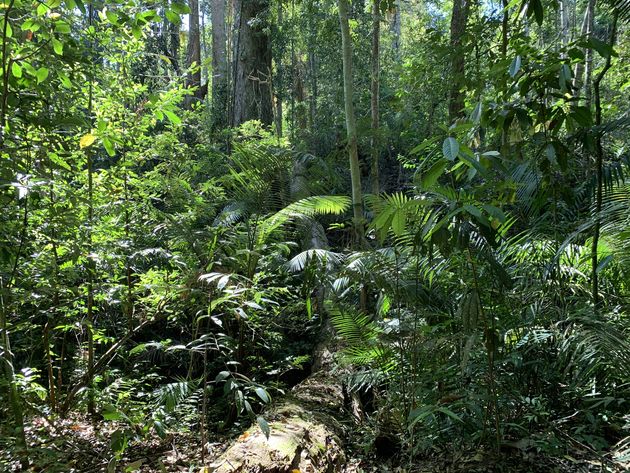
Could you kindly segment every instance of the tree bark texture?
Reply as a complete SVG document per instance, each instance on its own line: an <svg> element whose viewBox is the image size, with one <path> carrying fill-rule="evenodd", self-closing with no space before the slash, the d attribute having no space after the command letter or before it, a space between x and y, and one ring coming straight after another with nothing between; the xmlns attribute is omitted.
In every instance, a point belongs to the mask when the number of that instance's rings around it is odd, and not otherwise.
<svg viewBox="0 0 630 473"><path fill-rule="evenodd" d="M343 428L339 420L348 417L344 404L343 389L340 376L334 374L333 365L332 345L334 338L331 327L324 328L323 340L317 347L314 354L313 374L304 381L296 386L286 398L268 410L264 415L270 427L270 434L268 439L257 424L249 429L211 465L210 470L216 473L231 473L250 472L263 473L290 472L298 470L302 473L316 473L320 472L335 473L343 471L346 460L341 439L343 435Z"/></svg>
<svg viewBox="0 0 630 473"><path fill-rule="evenodd" d="M343 67L344 100L347 136L347 141L351 179L353 210L354 219L357 226L362 219L363 213L362 198L362 194L358 156L357 132L354 106L353 101L352 49L352 45L349 26L348 15L348 0L338 0L338 6L342 40Z"/></svg>
<svg viewBox="0 0 630 473"><path fill-rule="evenodd" d="M465 79L465 52L463 48L463 40L467 25L470 7L470 0L454 0L450 28L450 43L452 56L451 63L451 88L449 98L449 120L452 122L462 117L464 110L464 103L465 95L463 90Z"/></svg>
<svg viewBox="0 0 630 473"><path fill-rule="evenodd" d="M194 97L198 99L203 99L203 92L201 86L201 68L200 26L199 13L199 4L198 0L189 0L189 7L191 11L189 15L189 32L187 48L186 63L187 69L194 65L196 66L194 72L189 72L186 82L187 87L196 88L194 92ZM192 102L189 97L187 101L187 106Z"/></svg>
<svg viewBox="0 0 630 473"><path fill-rule="evenodd" d="M236 43L236 51L234 71L233 111L232 125L237 126L249 120L260 120L263 125L270 126L273 122L273 114L271 92L271 77L272 61L271 46L264 16L269 7L269 0L237 0L235 12L238 23L238 37Z"/></svg>
<svg viewBox="0 0 630 473"><path fill-rule="evenodd" d="M220 130L228 126L228 62L226 46L227 36L225 12L226 8L226 0L211 0L212 42L212 126L214 130Z"/></svg>

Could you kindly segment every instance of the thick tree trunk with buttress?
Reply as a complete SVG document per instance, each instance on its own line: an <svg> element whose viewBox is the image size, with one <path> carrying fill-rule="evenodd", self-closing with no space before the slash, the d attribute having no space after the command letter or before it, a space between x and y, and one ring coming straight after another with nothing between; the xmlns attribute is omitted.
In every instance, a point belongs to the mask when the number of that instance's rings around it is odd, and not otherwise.
<svg viewBox="0 0 630 473"><path fill-rule="evenodd" d="M269 126L273 124L273 114L271 92L271 79L272 57L267 25L263 15L269 8L269 0L237 0L235 13L238 23L234 72L233 111L232 122L233 126L237 126L249 120L260 120L264 125Z"/></svg>
<svg viewBox="0 0 630 473"><path fill-rule="evenodd" d="M194 99L202 100L205 94L201 86L201 68L200 26L199 13L199 4L198 0L189 0L189 7L191 11L189 17L189 32L187 48L186 64L187 68L194 67L194 72L189 72L186 82L187 87L195 88L193 96L187 96L186 105L190 106Z"/></svg>
<svg viewBox="0 0 630 473"><path fill-rule="evenodd" d="M338 6L342 40L344 99L347 135L347 144L348 148L352 191L353 213L355 224L358 228L363 215L362 194L358 156L357 131L355 113L353 101L352 51L352 46L349 26L348 13L348 0L338 0Z"/></svg>
<svg viewBox="0 0 630 473"><path fill-rule="evenodd" d="M212 126L214 130L220 130L228 126L228 61L226 47L227 34L225 16L226 0L211 0L212 40Z"/></svg>

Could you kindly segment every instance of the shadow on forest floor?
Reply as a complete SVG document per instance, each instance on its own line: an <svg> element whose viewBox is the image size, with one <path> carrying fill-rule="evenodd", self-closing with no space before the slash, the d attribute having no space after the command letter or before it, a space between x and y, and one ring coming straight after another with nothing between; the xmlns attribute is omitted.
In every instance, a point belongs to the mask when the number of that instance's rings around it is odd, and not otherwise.
<svg viewBox="0 0 630 473"><path fill-rule="evenodd" d="M203 473L211 471L203 467L199 435L189 432L171 432L163 439L156 436L140 441L132 441L121 458L116 460L111 448L111 442L115 432L120 426L115 422L99 422L95 424L81 416L62 421L57 421L52 425L42 418L34 418L27 431L32 465L28 471L51 473L125 472L156 473L186 472ZM587 451L576 451L563 457L553 457L532 452L517 451L503 454L499 457L476 451L464 451L458 450L438 452L431 456L410 461L401 459L395 452L385 461L353 449L353 440L349 439L347 451L348 459L344 473L458 473L469 472L558 473L617 472L630 471L628 464L604 462ZM0 440L0 471L8 473L19 471L14 451L10 448L10 438L3 434ZM214 436L206 444L205 464L209 466L230 444L231 438Z"/></svg>

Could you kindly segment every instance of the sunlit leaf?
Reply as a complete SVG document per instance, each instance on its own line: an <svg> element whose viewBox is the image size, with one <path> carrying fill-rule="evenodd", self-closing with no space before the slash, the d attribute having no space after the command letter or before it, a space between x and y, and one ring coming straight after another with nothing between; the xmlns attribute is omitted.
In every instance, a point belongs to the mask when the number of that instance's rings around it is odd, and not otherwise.
<svg viewBox="0 0 630 473"><path fill-rule="evenodd" d="M82 136L79 143L81 150L90 146L95 142L96 138L97 137L93 135L89 133Z"/></svg>

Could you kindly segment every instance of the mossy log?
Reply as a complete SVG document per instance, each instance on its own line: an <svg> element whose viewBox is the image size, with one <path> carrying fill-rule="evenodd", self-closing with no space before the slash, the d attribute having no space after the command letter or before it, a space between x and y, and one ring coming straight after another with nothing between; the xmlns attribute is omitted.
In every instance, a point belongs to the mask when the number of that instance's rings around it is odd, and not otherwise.
<svg viewBox="0 0 630 473"><path fill-rule="evenodd" d="M322 369L295 387L289 396L264 414L270 428L270 434L268 439L258 425L252 426L223 454L213 464L209 470L218 473L235 473L239 472L256 473L332 473L341 472L345 463L345 457L341 440L342 427L338 419L345 415L343 392L340 380L329 374L330 370Z"/></svg>

